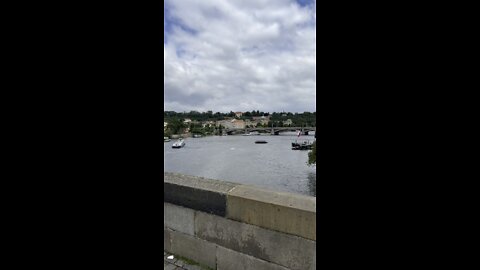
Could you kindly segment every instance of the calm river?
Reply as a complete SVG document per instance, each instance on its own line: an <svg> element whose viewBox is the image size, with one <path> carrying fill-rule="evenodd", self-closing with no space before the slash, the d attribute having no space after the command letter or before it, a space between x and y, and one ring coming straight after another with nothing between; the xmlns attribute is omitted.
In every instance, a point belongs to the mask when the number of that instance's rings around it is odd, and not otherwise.
<svg viewBox="0 0 480 270"><path fill-rule="evenodd" d="M307 165L308 151L291 150L291 142L297 139L294 133L275 136L243 136L239 135L227 136L217 136L201 138L189 138L185 139L186 144L183 148L177 149L170 148L175 140L164 143L164 168L166 172L174 172L208 178L266 187L272 189L316 196L316 167ZM298 139L314 141L314 136L302 136ZM266 140L268 144L255 144L255 140Z"/></svg>

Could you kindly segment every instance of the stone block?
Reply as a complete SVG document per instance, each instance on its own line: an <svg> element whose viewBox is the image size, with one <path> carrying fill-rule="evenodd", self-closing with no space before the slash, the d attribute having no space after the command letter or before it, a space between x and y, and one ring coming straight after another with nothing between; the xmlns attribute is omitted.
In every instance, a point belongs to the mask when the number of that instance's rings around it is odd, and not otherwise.
<svg viewBox="0 0 480 270"><path fill-rule="evenodd" d="M312 197L283 192L279 192L262 189L255 187L242 185L237 187L227 195L227 218L269 229L295 235L316 241L316 198Z"/></svg>
<svg viewBox="0 0 480 270"><path fill-rule="evenodd" d="M172 231L171 234L171 248L173 253L192 260L201 264L207 266L211 268L216 269L216 245L203 240L180 232Z"/></svg>
<svg viewBox="0 0 480 270"><path fill-rule="evenodd" d="M171 231L165 228L164 229L164 251L171 252L171 235L170 233Z"/></svg>
<svg viewBox="0 0 480 270"><path fill-rule="evenodd" d="M296 236L266 229L256 226L231 220L213 215L200 212L196 212L195 219L195 233L196 237L229 249L255 257L262 260L283 266L293 270L302 270L311 269L313 266L316 242Z"/></svg>
<svg viewBox="0 0 480 270"><path fill-rule="evenodd" d="M173 270L177 269L177 266L176 266L172 264L168 264L164 265L164 270Z"/></svg>
<svg viewBox="0 0 480 270"><path fill-rule="evenodd" d="M187 234L194 236L194 217L195 211L191 209L171 204L167 203L164 203L164 227L165 227Z"/></svg>
<svg viewBox="0 0 480 270"><path fill-rule="evenodd" d="M238 185L229 182L203 178L170 173L164 173L164 202L170 203L205 212L221 216L225 216L226 210L226 194Z"/></svg>
<svg viewBox="0 0 480 270"><path fill-rule="evenodd" d="M247 270L288 270L290 269L281 266L258 259L252 256L247 255L219 246L217 248L217 270L240 270L238 269Z"/></svg>

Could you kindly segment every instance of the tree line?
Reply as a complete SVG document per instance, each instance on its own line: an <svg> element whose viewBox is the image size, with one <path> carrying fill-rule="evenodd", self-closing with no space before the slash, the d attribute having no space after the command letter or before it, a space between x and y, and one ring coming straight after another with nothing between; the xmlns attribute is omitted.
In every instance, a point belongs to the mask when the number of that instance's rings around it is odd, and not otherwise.
<svg viewBox="0 0 480 270"><path fill-rule="evenodd" d="M267 126L282 127L287 119L291 119L292 123L291 126L299 126L297 127L305 126L316 127L316 112L290 113L292 112L275 112L271 113L258 111L244 112L243 115L238 119L247 120L253 120L253 117L270 116L270 121ZM228 113L223 113L219 112L213 113L212 111L202 112L195 111L185 112L164 111L164 121L169 123L169 127L172 123L177 126L179 121L183 122L184 119L190 119L193 121L205 122L206 121L217 121L224 120L228 117L235 117L235 113L232 111Z"/></svg>

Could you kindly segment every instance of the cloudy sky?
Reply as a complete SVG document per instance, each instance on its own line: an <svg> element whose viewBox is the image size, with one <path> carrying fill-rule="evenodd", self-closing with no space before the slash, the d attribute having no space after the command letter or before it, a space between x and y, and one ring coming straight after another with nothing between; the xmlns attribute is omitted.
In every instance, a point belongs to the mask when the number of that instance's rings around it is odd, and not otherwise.
<svg viewBox="0 0 480 270"><path fill-rule="evenodd" d="M292 112L316 111L315 97L316 81L316 7L313 0L164 0L164 11L164 109L178 112L195 110L220 112L257 110L269 112L287 111Z"/></svg>

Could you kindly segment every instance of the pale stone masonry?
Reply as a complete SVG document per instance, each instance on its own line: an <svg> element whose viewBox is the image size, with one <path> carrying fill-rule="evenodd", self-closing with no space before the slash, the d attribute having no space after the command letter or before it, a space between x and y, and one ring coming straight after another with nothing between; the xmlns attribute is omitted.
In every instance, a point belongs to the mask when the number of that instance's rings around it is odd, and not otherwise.
<svg viewBox="0 0 480 270"><path fill-rule="evenodd" d="M311 270L316 268L316 202L314 197L267 190L251 186L177 174L164 173L164 251L180 255L212 269L232 270L236 269L249 270Z"/></svg>
<svg viewBox="0 0 480 270"><path fill-rule="evenodd" d="M188 262L172 254L165 252L164 253L164 270L207 270L209 269L196 264L190 264L190 262Z"/></svg>
<svg viewBox="0 0 480 270"><path fill-rule="evenodd" d="M296 194L277 192L272 196L272 191L254 187L242 185L229 193L229 202L227 205L227 217L230 219L255 225L277 231L284 232L316 241L316 227L312 225L316 223L316 201L314 197L307 197Z"/></svg>

